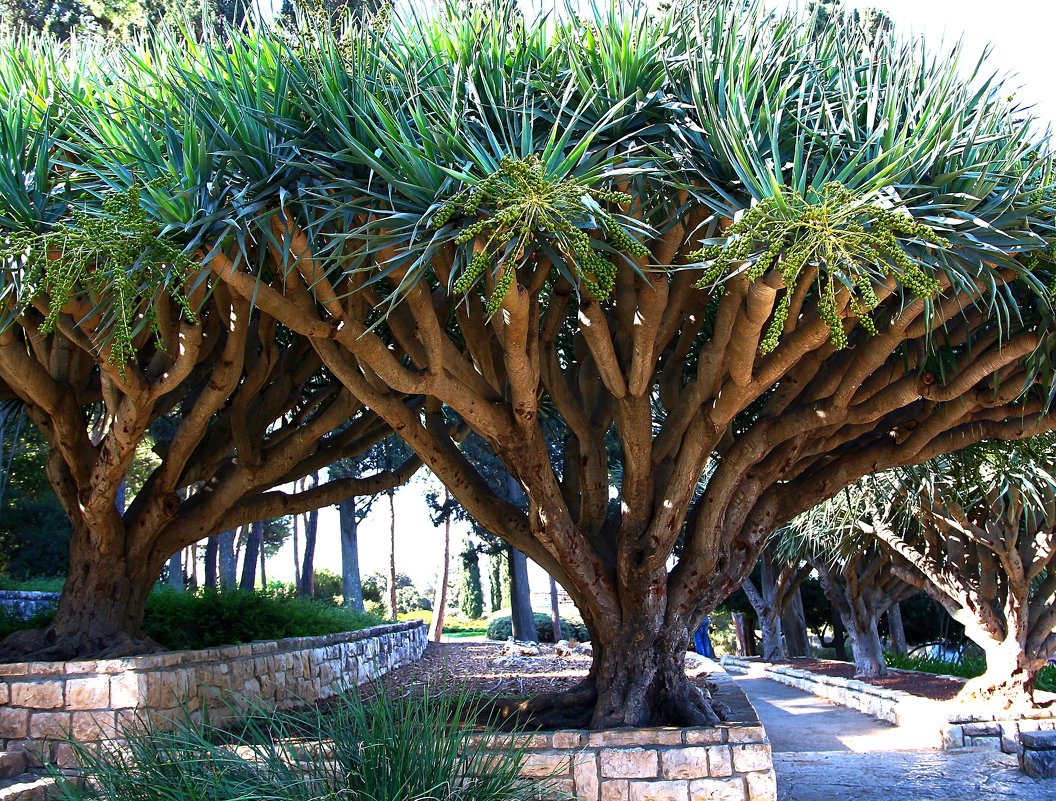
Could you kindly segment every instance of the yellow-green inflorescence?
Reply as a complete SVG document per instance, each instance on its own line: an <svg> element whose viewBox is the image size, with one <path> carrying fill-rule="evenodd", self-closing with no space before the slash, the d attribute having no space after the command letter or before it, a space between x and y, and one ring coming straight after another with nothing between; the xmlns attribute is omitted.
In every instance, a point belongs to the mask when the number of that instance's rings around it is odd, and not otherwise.
<svg viewBox="0 0 1056 801"><path fill-rule="evenodd" d="M189 321L196 321L196 316L184 293L184 284L195 264L175 246L159 235L157 222L150 220L140 204L141 186L134 185L126 190L112 193L103 199L101 215L74 209L67 224L55 226L45 234L19 233L11 234L0 251L0 258L8 264L21 262L24 267L25 302L41 296L47 299L48 312L39 330L45 334L53 331L63 308L75 294L94 294L112 299L109 361L121 371L135 356L134 340L137 323L144 319L157 332L155 312L150 300L160 291L167 291Z"/></svg>
<svg viewBox="0 0 1056 801"><path fill-rule="evenodd" d="M748 280L759 280L769 269L777 269L786 290L777 305L759 346L762 353L770 353L778 344L790 310L790 300L806 265L817 265L818 311L831 330L831 342L837 349L847 346L847 336L839 312L837 294L838 286L852 286L851 310L866 330L876 334L876 326L869 313L878 305L873 278L896 275L906 289L922 298L934 295L939 286L935 278L925 273L900 243L900 239L916 240L946 249L950 243L909 215L863 201L839 183L829 183L812 200L794 191L765 199L751 207L725 231L725 242L703 248L693 258L709 265L697 285L705 288L743 266Z"/></svg>
<svg viewBox="0 0 1056 801"><path fill-rule="evenodd" d="M485 303L489 316L496 313L515 280L515 260L534 236L544 237L560 251L585 288L597 299L606 298L612 290L617 269L615 264L593 249L587 227L601 229L615 250L643 259L649 256L648 248L628 234L601 204L626 205L632 201L628 194L600 189L574 179L557 179L547 174L541 161L535 156L522 159L504 159L498 170L475 185L463 190L441 206L431 222L434 228L441 228L457 215L472 221L461 229L456 239L459 244L476 243L470 262L454 284L454 292L464 293L470 290L486 270L495 270L495 289ZM591 208L585 204L588 197L595 201Z"/></svg>

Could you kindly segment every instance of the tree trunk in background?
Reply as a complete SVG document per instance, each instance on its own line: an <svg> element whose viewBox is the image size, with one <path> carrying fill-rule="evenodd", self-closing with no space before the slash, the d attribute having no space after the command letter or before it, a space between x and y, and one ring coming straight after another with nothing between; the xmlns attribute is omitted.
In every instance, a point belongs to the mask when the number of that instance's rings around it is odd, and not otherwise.
<svg viewBox="0 0 1056 801"><path fill-rule="evenodd" d="M217 535L218 544L219 578L221 590L230 590L236 586L237 578L237 562L235 552L235 530L226 530Z"/></svg>
<svg viewBox="0 0 1056 801"><path fill-rule="evenodd" d="M168 575L167 582L170 588L181 591L185 590L184 574L183 569L183 555L182 550L173 554L168 561Z"/></svg>
<svg viewBox="0 0 1056 801"><path fill-rule="evenodd" d="M786 655L790 657L810 657L810 650L804 609L800 590L798 586L794 592L782 615L781 625L785 640L785 647Z"/></svg>
<svg viewBox="0 0 1056 801"><path fill-rule="evenodd" d="M511 602L511 613L512 635L515 640L526 642L538 642L539 638L532 609L526 555L512 547L509 552L510 558Z"/></svg>
<svg viewBox="0 0 1056 801"><path fill-rule="evenodd" d="M342 585L343 605L358 611L364 611L364 606L358 555L358 522L356 516L356 498L353 496L341 502L338 507L339 513L339 525L342 561Z"/></svg>
<svg viewBox="0 0 1056 801"><path fill-rule="evenodd" d="M315 589L314 560L317 539L319 512L316 510L305 514L305 548L298 591L301 596L312 597Z"/></svg>
<svg viewBox="0 0 1056 801"><path fill-rule="evenodd" d="M737 642L737 656L745 657L749 656L748 649L747 626L746 615L741 612L733 612L731 616L734 628L735 635Z"/></svg>
<svg viewBox="0 0 1056 801"><path fill-rule="evenodd" d="M447 589L449 581L451 522L451 514L449 509L444 522L444 540L443 559L433 598L433 613L428 636L432 642L439 643L442 637L447 600ZM444 505L446 510L450 500L450 493L445 489Z"/></svg>
<svg viewBox="0 0 1056 801"><path fill-rule="evenodd" d="M784 659L785 655L781 637L780 616L758 613L757 617L759 622L762 641L762 655L764 660L772 662Z"/></svg>
<svg viewBox="0 0 1056 801"><path fill-rule="evenodd" d="M553 638L555 643L563 639L563 635L561 626L557 582L551 575L550 581L551 622Z"/></svg>
<svg viewBox="0 0 1056 801"><path fill-rule="evenodd" d="M292 536L293 550L294 570L293 583L298 592L301 584L300 544L300 527L301 515L294 515L292 519Z"/></svg>
<svg viewBox="0 0 1056 801"><path fill-rule="evenodd" d="M893 652L900 655L906 655L908 652L908 644L906 638L901 614L900 605L896 603L890 607L886 614L886 618L890 637L890 647Z"/></svg>
<svg viewBox="0 0 1056 801"><path fill-rule="evenodd" d="M877 627L876 620L858 618L844 621L850 635L856 671L855 678L873 678L887 675L887 669L883 657L883 650Z"/></svg>
<svg viewBox="0 0 1056 801"><path fill-rule="evenodd" d="M218 584L219 562L219 545L218 536L212 536L207 539L205 551L204 586L209 589L216 589Z"/></svg>
<svg viewBox="0 0 1056 801"><path fill-rule="evenodd" d="M257 564L262 550L263 522L254 522L251 527L249 534L246 539L242 573L239 588L244 591L251 592L255 586Z"/></svg>
<svg viewBox="0 0 1056 801"><path fill-rule="evenodd" d="M261 532L259 552L261 583L262 589L266 590L268 585L266 566L266 554L263 530L263 524L261 524Z"/></svg>
<svg viewBox="0 0 1056 801"><path fill-rule="evenodd" d="M396 522L394 500L394 493L388 492L390 511L390 538L389 591L389 600L390 616L392 620L398 620L397 583L396 558Z"/></svg>
<svg viewBox="0 0 1056 801"><path fill-rule="evenodd" d="M187 588L192 591L197 590L198 586L197 575L197 543L193 543L189 549L189 555L187 561Z"/></svg>
<svg viewBox="0 0 1056 801"><path fill-rule="evenodd" d="M833 629L833 646L835 650L836 659L840 661L849 661L845 643L846 631L841 618L834 605L830 610Z"/></svg>
<svg viewBox="0 0 1056 801"><path fill-rule="evenodd" d="M506 573L505 564L505 550L500 550L489 555L488 561L489 579L489 612L495 612L503 607L503 586Z"/></svg>

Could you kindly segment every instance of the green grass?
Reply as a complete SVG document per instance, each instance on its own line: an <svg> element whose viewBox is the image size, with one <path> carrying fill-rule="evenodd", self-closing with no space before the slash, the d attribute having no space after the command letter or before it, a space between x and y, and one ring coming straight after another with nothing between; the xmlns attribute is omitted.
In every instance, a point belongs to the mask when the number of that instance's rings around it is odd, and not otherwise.
<svg viewBox="0 0 1056 801"><path fill-rule="evenodd" d="M400 696L388 695L378 686L368 697L352 692L329 705L279 713L248 698L230 698L232 709L249 709L238 725L225 727L184 717L172 731L160 731L143 722L123 733L123 746L104 749L74 743L86 781L70 782L56 772L62 801L83 801L109 799L147 801L215 801L219 799L280 799L284 801L335 801L339 799L368 799L372 801L524 801L560 797L545 786L518 776L525 753L505 744L469 741L474 731L471 697L448 692L442 687Z"/></svg>
<svg viewBox="0 0 1056 801"><path fill-rule="evenodd" d="M61 592L65 582L65 578L38 578L22 580L17 580L6 577L0 577L0 590L9 590L29 592Z"/></svg>
<svg viewBox="0 0 1056 801"><path fill-rule="evenodd" d="M958 662L920 655L911 655L905 656L887 652L884 657L888 667L937 674L949 675L964 678L973 678L982 674L986 666L984 658L965 655ZM1039 672L1036 689L1056 693L1056 665L1049 664Z"/></svg>
<svg viewBox="0 0 1056 801"><path fill-rule="evenodd" d="M453 639L459 639L472 637L485 636L487 631L488 621L483 619L469 620L449 615L445 617L443 635ZM428 624L432 623L433 612L425 610L417 610L413 612L402 613L398 616L400 621L409 620L423 620Z"/></svg>
<svg viewBox="0 0 1056 801"><path fill-rule="evenodd" d="M210 591L186 592L163 589L154 591L148 599L143 626L144 633L166 648L172 650L197 649L262 640L323 635L358 630L383 623L381 617L275 591L257 591L252 593L237 591L220 592ZM17 630L43 627L49 624L53 616L51 612L39 614L26 621L21 621L0 610L0 639Z"/></svg>

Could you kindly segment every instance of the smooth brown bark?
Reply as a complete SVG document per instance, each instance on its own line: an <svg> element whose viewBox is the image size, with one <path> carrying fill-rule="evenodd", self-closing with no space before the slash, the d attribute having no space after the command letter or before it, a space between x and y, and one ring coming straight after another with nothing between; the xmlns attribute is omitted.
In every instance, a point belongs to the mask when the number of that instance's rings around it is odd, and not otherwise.
<svg viewBox="0 0 1056 801"><path fill-rule="evenodd" d="M445 516L444 523L444 538L443 559L434 594L433 605L433 613L428 635L430 640L439 643L442 637L447 603L447 595L449 579L451 532L451 515L449 511ZM444 506L445 510L449 509L450 497L449 492L445 491Z"/></svg>

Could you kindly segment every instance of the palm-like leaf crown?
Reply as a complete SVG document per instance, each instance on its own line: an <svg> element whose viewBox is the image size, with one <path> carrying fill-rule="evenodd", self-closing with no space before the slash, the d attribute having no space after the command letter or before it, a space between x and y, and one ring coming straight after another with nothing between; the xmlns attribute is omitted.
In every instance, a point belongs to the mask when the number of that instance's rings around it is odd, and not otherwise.
<svg viewBox="0 0 1056 801"><path fill-rule="evenodd" d="M561 275L587 296L605 299L617 264L629 263L642 274L683 266L652 263L644 245L683 221L687 207L711 211L693 218L709 282L744 272L755 282L777 269L784 293L759 349L775 348L797 293L830 318L834 345L846 345L847 334L834 309L838 290L851 292L851 308L868 331L887 322L873 317L878 291L928 298L984 283L996 336L1049 324L1054 190L1047 142L1008 101L1002 85L977 70L965 81L958 51L935 55L890 33L836 25L823 30L791 13L772 14L753 3L700 3L653 15L643 5L599 2L587 16L525 21L510 2L450 4L434 13L347 20L337 33L321 25L290 37L264 25L219 41L172 29L123 48L18 37L5 42L0 63L1 138L0 219L7 241L3 288L7 321L41 294L60 307L71 292L91 299L120 359L133 358L130 341L149 321L149 305L158 290L181 296L189 265L224 250L265 276L288 246L273 223L288 213L306 233L324 274L382 289L394 304L418 283L483 295L486 312L495 313L517 276L544 295ZM106 253L104 270L73 268L69 253L93 254L84 237L138 242L149 231L156 244ZM926 367L940 377L956 361L959 342L936 344ZM115 198L138 196L137 223L115 211ZM1048 340L1030 359L1035 374L1051 371ZM449 248L450 270L438 276L435 256Z"/></svg>

